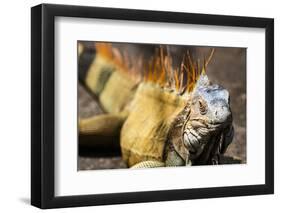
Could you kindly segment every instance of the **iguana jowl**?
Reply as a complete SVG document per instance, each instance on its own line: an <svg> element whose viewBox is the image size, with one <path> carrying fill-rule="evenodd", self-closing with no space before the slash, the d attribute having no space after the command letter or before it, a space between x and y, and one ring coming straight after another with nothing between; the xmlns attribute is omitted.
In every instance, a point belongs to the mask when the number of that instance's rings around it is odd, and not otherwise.
<svg viewBox="0 0 281 213"><path fill-rule="evenodd" d="M98 116L80 121L79 143L98 144L105 147L109 145L117 145L116 137L120 139L123 160L131 167L136 168L195 165L218 164L220 155L224 153L227 147L231 142L233 137L232 116L229 103L229 94L224 88L210 83L205 72L205 62L201 68L198 64L194 65L189 55L187 60L183 62L180 70L173 70L170 59L161 49L153 59L148 72L141 81L132 79L128 73L129 66L124 63L124 58L120 58L121 53L116 53L109 44L100 43L95 45L97 52L90 65L82 74L80 78L89 89L98 96L101 104L107 114ZM184 83L183 70L186 70L186 79Z"/></svg>

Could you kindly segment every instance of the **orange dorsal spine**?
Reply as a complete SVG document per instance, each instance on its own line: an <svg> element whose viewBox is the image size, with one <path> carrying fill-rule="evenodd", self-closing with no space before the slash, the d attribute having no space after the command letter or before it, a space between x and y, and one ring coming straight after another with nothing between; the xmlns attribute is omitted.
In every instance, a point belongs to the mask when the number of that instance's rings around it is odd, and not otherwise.
<svg viewBox="0 0 281 213"><path fill-rule="evenodd" d="M119 70L129 75L132 79L140 81L140 79L145 82L151 82L160 86L160 87L167 88L171 90L176 92L181 95L185 93L189 93L193 91L200 76L206 74L206 68L213 56L214 52L214 48L212 48L210 53L207 59L204 59L202 65L199 59L195 61L189 51L184 55L182 60L179 66L174 66L173 63L172 57L169 53L166 48L161 45L155 52L155 54L146 63L141 56L138 61L130 57L127 51L121 51L119 48L113 47L111 43L103 42L96 42L95 47L98 54L107 59L116 66L120 68L116 70Z"/></svg>

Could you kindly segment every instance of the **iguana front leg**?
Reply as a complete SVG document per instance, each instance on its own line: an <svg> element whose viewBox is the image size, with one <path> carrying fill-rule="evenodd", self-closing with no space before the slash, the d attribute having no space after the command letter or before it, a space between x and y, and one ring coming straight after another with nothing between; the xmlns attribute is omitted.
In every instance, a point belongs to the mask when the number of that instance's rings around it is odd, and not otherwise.
<svg viewBox="0 0 281 213"><path fill-rule="evenodd" d="M169 143L166 148L164 152L165 152L163 161L165 162L153 160L144 161L137 164L130 168L150 168L163 167L167 167L184 166L191 165L191 162L188 157L184 160L176 151L171 143Z"/></svg>
<svg viewBox="0 0 281 213"><path fill-rule="evenodd" d="M138 163L131 167L132 169L141 168L149 168L164 167L165 165L165 163L160 161L149 160L147 161L143 161L139 163Z"/></svg>
<svg viewBox="0 0 281 213"><path fill-rule="evenodd" d="M166 162L152 160L140 162L141 163L136 164L130 168L149 168L166 167L184 166L191 166L191 161L189 160L187 160L187 162L180 157L175 151L171 151L173 152L169 152L166 160L164 161Z"/></svg>

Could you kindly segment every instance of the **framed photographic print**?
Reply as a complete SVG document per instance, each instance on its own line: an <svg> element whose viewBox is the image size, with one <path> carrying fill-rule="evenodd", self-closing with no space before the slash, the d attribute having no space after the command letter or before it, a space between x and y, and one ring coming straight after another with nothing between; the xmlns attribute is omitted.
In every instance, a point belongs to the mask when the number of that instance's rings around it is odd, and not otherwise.
<svg viewBox="0 0 281 213"><path fill-rule="evenodd" d="M42 4L31 8L31 41L32 57L31 76L32 87L31 194L31 204L41 208L50 208L191 199L249 195L270 194L274 191L274 19L216 15L74 6Z"/></svg>

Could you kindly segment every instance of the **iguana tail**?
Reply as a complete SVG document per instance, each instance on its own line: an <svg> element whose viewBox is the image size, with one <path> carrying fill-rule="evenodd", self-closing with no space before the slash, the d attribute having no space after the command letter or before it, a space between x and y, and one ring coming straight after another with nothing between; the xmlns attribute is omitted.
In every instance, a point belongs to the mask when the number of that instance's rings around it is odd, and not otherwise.
<svg viewBox="0 0 281 213"><path fill-rule="evenodd" d="M119 112L119 114L105 114L92 117L87 119L83 119L79 121L79 144L83 146L95 148L103 148L105 149L109 147L116 148L120 148L119 143L115 140L118 140L120 134L120 130L127 116Z"/></svg>

